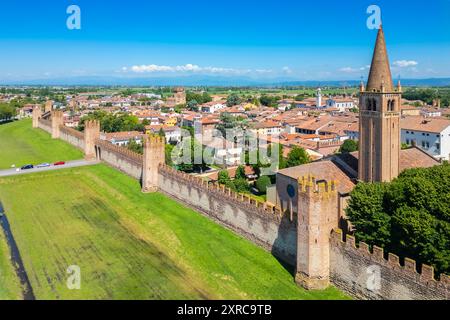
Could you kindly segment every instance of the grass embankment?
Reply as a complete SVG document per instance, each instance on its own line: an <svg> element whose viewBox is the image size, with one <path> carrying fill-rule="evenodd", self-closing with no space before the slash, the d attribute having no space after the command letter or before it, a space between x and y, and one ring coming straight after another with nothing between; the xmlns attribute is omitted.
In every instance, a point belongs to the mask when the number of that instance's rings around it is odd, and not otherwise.
<svg viewBox="0 0 450 320"><path fill-rule="evenodd" d="M18 167L27 164L37 164L45 162L51 162L73 160L83 158L83 153L69 144L59 139L52 139L48 133L42 130L38 129L33 130L31 119L17 121L0 125L0 169L10 168L13 164Z"/></svg>
<svg viewBox="0 0 450 320"><path fill-rule="evenodd" d="M104 165L93 166L0 179L0 193L17 243L35 294L38 299L182 299L186 298L193 299L327 299L346 298L334 287L324 291L305 291L296 285L291 274L269 253L195 212L161 194L141 194L138 182ZM67 269L71 265L78 265L81 269L81 290L69 290L66 285Z"/></svg>

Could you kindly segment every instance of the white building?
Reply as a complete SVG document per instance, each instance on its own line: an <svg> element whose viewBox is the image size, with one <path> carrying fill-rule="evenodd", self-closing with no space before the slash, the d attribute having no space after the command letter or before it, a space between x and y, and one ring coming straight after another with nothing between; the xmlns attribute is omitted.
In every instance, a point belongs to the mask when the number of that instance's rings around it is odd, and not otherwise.
<svg viewBox="0 0 450 320"><path fill-rule="evenodd" d="M214 113L218 111L219 110L226 108L226 104L221 102L213 101L211 102L210 102L200 105L200 108L201 112L208 113Z"/></svg>
<svg viewBox="0 0 450 320"><path fill-rule="evenodd" d="M415 145L438 159L450 160L450 120L447 119L437 118L411 117L401 118L401 142L410 145L416 144Z"/></svg>
<svg viewBox="0 0 450 320"><path fill-rule="evenodd" d="M329 108L335 108L339 109L339 112L344 112L355 107L355 105L353 99L347 98L329 98L326 103L326 107Z"/></svg>

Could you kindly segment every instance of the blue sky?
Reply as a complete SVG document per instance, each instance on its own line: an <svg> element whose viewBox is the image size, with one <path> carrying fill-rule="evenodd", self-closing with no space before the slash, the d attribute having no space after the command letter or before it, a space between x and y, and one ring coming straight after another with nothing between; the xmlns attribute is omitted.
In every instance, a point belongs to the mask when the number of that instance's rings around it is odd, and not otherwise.
<svg viewBox="0 0 450 320"><path fill-rule="evenodd" d="M394 77L411 78L450 77L450 0L377 1L355 0L297 1L277 0L208 0L175 0L169 1L139 0L54 0L3 1L0 13L0 81L7 81L86 76L143 77L201 74L258 78L281 78L301 80L349 80L367 76L376 30L369 30L366 25L368 5L375 4L381 8L384 26ZM70 30L66 27L67 7L74 4L81 8L81 30Z"/></svg>

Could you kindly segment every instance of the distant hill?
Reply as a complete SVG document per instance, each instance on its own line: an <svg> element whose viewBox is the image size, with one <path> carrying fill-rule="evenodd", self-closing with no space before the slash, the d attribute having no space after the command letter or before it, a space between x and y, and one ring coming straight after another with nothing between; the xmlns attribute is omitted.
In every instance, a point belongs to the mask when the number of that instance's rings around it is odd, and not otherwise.
<svg viewBox="0 0 450 320"><path fill-rule="evenodd" d="M47 86L60 85L71 86L75 85L80 86L116 86L174 86L178 85L187 86L258 86L262 87L293 86L305 86L309 87L330 86L340 87L345 86L357 86L361 80L324 81L303 81L280 79L258 79L242 77L234 77L202 75L188 75L190 76L168 77L117 77L99 76L58 78L50 79L41 79L11 82L0 81L0 85L30 85L34 86L41 85ZM403 86L450 86L450 78L431 78L427 79L402 79L401 81Z"/></svg>

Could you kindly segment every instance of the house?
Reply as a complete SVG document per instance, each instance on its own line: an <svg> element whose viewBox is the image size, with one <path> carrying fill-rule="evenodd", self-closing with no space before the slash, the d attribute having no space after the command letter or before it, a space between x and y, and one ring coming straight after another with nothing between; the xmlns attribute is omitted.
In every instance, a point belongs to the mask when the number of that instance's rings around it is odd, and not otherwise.
<svg viewBox="0 0 450 320"><path fill-rule="evenodd" d="M226 108L226 106L225 102L219 101L210 101L212 102L205 103L199 106L201 112L206 113L214 113L218 111L219 110Z"/></svg>
<svg viewBox="0 0 450 320"><path fill-rule="evenodd" d="M401 142L410 145L414 145L420 148L436 158L437 159L450 160L450 119L436 118L427 118L418 116L420 117L406 117L401 119Z"/></svg>
<svg viewBox="0 0 450 320"><path fill-rule="evenodd" d="M128 131L124 132L104 133L100 133L100 139L103 140L108 141L113 144L116 145L120 146L124 146L128 145L129 141L132 140L136 141L139 144L141 144L143 139L144 135L142 132L136 131Z"/></svg>
<svg viewBox="0 0 450 320"><path fill-rule="evenodd" d="M161 130L164 132L165 136L166 143L171 143L173 144L178 142L181 141L181 128L177 126L157 125L149 125L145 127L146 133L147 134L159 134Z"/></svg>
<svg viewBox="0 0 450 320"><path fill-rule="evenodd" d="M251 131L256 135L277 135L281 133L282 129L282 127L280 123L270 120L265 120L267 121L253 123Z"/></svg>
<svg viewBox="0 0 450 320"><path fill-rule="evenodd" d="M228 167L229 166L235 166L241 164L241 158L243 154L243 147L234 143L229 141L222 137L212 137L208 140L202 142L205 147L205 153L203 154L210 156L212 161L216 164L222 166Z"/></svg>

